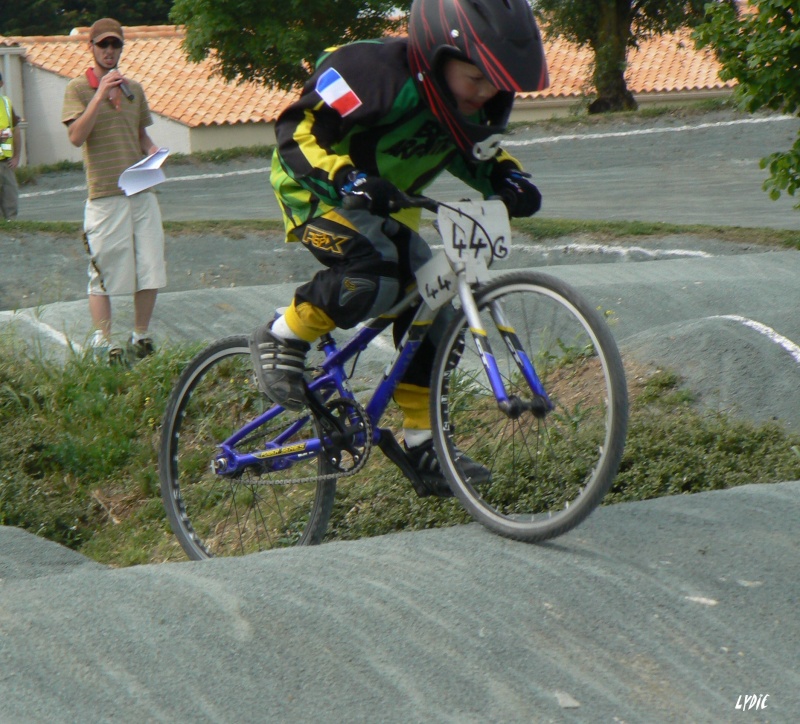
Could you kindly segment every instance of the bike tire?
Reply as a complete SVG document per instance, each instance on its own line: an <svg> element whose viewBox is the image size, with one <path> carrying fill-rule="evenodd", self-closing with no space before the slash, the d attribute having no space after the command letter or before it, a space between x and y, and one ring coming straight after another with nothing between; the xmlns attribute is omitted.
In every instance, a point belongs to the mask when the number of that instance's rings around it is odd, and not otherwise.
<svg viewBox="0 0 800 724"><path fill-rule="evenodd" d="M434 444L450 487L473 518L497 534L524 542L539 542L561 535L583 521L600 503L618 472L627 432L628 407L625 374L617 346L603 317L577 292L561 280L533 271L519 271L498 277L476 291L475 300L507 392L529 400L534 397L490 313L493 305L499 303L535 368L555 408L540 419L529 411L514 420L500 409L469 331L464 312L459 310L440 340L432 374L431 413ZM466 480L457 461L461 453L487 468L492 477L487 481Z"/></svg>
<svg viewBox="0 0 800 724"><path fill-rule="evenodd" d="M220 476L210 469L219 443L273 405L259 392L253 371L247 336L232 336L212 343L193 358L179 377L168 402L162 427L159 460L162 501L173 531L189 559L200 560L218 556L236 556L277 548L320 543L325 534L334 502L336 479L315 479L311 482L271 484L271 480L320 476L331 472L322 455L278 473L265 473L250 467L236 476ZM259 449L258 439L269 440L302 414L285 411L250 435L248 445L250 450ZM298 434L303 437L316 437L316 423L310 418Z"/></svg>

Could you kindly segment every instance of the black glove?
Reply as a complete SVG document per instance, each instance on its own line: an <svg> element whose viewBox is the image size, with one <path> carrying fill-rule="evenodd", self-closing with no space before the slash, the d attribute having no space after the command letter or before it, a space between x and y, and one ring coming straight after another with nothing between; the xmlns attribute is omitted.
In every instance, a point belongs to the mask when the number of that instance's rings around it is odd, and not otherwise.
<svg viewBox="0 0 800 724"><path fill-rule="evenodd" d="M505 204L511 217L527 217L533 215L540 209L542 197L537 187L529 181L530 175L515 168L507 165L498 167L497 172L493 174L492 183L493 190L499 195Z"/></svg>
<svg viewBox="0 0 800 724"><path fill-rule="evenodd" d="M374 215L385 216L402 208L404 194L390 182L380 177L371 176L356 170L348 172L340 188L341 196L351 196L362 197L365 201L364 208Z"/></svg>

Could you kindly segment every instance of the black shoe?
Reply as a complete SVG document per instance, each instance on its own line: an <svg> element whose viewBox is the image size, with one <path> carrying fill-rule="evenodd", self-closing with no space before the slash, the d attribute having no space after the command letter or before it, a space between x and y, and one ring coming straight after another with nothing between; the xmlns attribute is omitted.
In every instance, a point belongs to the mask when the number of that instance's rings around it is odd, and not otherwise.
<svg viewBox="0 0 800 724"><path fill-rule="evenodd" d="M133 341L133 337L131 337L128 342L127 347L128 356L133 360L141 360L154 353L155 349L154 344L152 339L148 337L142 338L135 342Z"/></svg>
<svg viewBox="0 0 800 724"><path fill-rule="evenodd" d="M311 345L302 340L286 340L271 332L271 323L255 329L250 338L249 343L252 360L260 390L274 403L290 410L300 410L306 403L305 388L303 378L305 370L305 356Z"/></svg>
<svg viewBox="0 0 800 724"><path fill-rule="evenodd" d="M405 454L422 480L430 490L432 495L440 497L452 497L453 493L443 473L432 440L430 439L420 445L410 448L404 442ZM465 454L456 449L456 458L460 473L464 480L473 483L488 482L491 478L491 472L485 467L474 461Z"/></svg>
<svg viewBox="0 0 800 724"><path fill-rule="evenodd" d="M125 352L121 346L112 346L108 351L108 362L110 366L120 366L126 364L127 360Z"/></svg>

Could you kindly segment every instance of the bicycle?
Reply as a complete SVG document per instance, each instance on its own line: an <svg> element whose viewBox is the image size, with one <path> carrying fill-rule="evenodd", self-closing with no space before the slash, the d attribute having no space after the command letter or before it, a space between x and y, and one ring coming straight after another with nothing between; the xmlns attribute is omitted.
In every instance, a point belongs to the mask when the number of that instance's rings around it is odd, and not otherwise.
<svg viewBox="0 0 800 724"><path fill-rule="evenodd" d="M288 546L321 543L332 513L337 480L361 472L376 445L410 479L418 496L429 492L407 460L393 432L379 426L395 388L437 313L447 304L451 318L438 343L431 378L430 415L435 449L452 492L472 516L494 533L521 541L538 542L563 534L583 521L600 503L616 475L623 452L627 426L627 389L621 357L603 316L564 281L527 269L490 276L491 261L509 257L511 236L507 212L501 200L447 204L424 197L408 197L407 204L433 211L444 248L416 273L417 287L387 312L359 327L340 346L331 334L322 335L317 346L322 359L314 362L306 378L308 408L294 413L268 402L255 381L246 335L232 336L211 343L189 362L172 391L164 417L159 458L162 499L173 531L190 559L242 554ZM363 404L352 390L358 356L400 315L414 307L416 312L377 385ZM467 480L458 461L464 452L490 472L480 480Z"/></svg>

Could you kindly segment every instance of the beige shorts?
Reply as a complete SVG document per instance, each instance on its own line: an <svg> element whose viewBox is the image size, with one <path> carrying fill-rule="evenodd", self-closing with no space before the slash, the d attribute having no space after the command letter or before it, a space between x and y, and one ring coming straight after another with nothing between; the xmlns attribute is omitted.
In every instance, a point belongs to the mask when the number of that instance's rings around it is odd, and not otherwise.
<svg viewBox="0 0 800 724"><path fill-rule="evenodd" d="M89 295L114 295L131 294L139 290L164 288L166 283L165 243L160 208L155 194L148 191L131 196L112 196L86 201L84 227L84 237L90 260L88 270L89 279L88 290Z"/></svg>

